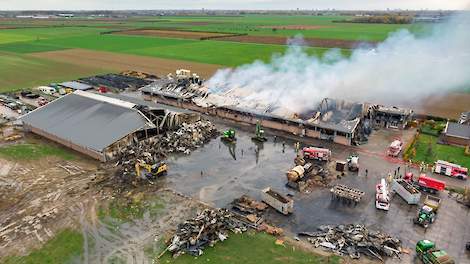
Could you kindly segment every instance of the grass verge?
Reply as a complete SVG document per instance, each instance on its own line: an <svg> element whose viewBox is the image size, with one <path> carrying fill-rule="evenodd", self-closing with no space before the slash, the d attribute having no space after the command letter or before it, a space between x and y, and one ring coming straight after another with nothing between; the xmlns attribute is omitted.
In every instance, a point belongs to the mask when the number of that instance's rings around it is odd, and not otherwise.
<svg viewBox="0 0 470 264"><path fill-rule="evenodd" d="M182 255L175 259L168 253L160 259L160 263L190 264L207 263L229 263L233 264L266 263L321 263L340 263L340 258L336 256L326 257L318 256L288 244L280 245L275 244L276 238L265 233L248 232L243 234L232 235L229 239L221 243L217 243L214 247L210 247L204 250L204 255L197 257L186 255Z"/></svg>
<svg viewBox="0 0 470 264"><path fill-rule="evenodd" d="M57 234L54 238L45 244L39 249L32 251L28 256L11 256L4 259L2 263L7 264L48 264L69 263L74 260L81 258L83 247L83 237L81 233L72 230L66 229Z"/></svg>
<svg viewBox="0 0 470 264"><path fill-rule="evenodd" d="M0 155L8 159L17 160L28 160L39 159L48 156L56 156L61 158L65 160L72 160L76 158L74 154L63 148L56 146L39 143L21 143L23 144L18 144L6 146L0 148Z"/></svg>

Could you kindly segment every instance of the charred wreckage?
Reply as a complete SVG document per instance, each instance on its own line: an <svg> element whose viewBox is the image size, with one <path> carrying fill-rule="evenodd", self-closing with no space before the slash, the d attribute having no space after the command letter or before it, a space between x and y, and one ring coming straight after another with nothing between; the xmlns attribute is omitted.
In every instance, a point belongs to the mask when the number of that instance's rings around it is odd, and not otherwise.
<svg viewBox="0 0 470 264"><path fill-rule="evenodd" d="M145 99L168 105L191 110L243 123L254 124L260 123L263 127L286 132L301 136L326 140L345 145L350 145L364 143L371 132L372 125L382 123L384 127L405 127L411 116L413 111L395 109L398 114L385 115L382 110L386 107L361 103L354 103L328 98L324 99L310 111L299 113L284 114L289 112L271 105L264 105L260 103L250 103L241 102L232 94L243 93L234 89L223 94L211 93L204 83L197 75L183 74L176 74L176 76L170 75L142 88L141 91ZM244 96L238 94L239 98ZM401 112L404 116L399 116Z"/></svg>

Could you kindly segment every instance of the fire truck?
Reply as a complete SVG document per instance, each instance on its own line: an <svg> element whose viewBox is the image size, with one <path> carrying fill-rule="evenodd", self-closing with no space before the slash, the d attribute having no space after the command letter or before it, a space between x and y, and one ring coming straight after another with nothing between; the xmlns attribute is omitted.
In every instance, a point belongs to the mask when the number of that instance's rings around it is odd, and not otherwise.
<svg viewBox="0 0 470 264"><path fill-rule="evenodd" d="M421 174L418 179L418 180L414 182L413 179L413 173L409 172L405 174L405 181L406 181L415 185L418 189L432 193L436 193L445 189L446 185L447 184L443 181L438 180L430 177L427 177L426 174Z"/></svg>
<svg viewBox="0 0 470 264"><path fill-rule="evenodd" d="M385 180L386 179L381 179L381 183L376 185L376 208L388 211L390 207L390 198L389 193L388 186Z"/></svg>
<svg viewBox="0 0 470 264"><path fill-rule="evenodd" d="M401 140L397 139L390 144L390 145L387 152L388 155L394 157L398 157L399 153L402 151L403 143Z"/></svg>
<svg viewBox="0 0 470 264"><path fill-rule="evenodd" d="M444 161L440 160L436 161L435 164L434 173L441 174L455 178L463 180L467 180L468 176L468 169L459 165Z"/></svg>
<svg viewBox="0 0 470 264"><path fill-rule="evenodd" d="M329 149L313 147L306 147L302 150L304 158L309 159L313 159L323 161L329 161L329 159L331 156L331 152Z"/></svg>

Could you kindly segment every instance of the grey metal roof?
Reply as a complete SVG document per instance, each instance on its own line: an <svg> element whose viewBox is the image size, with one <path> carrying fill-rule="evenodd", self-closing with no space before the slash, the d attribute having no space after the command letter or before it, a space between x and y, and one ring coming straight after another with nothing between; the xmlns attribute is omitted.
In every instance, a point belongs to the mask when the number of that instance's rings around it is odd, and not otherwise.
<svg viewBox="0 0 470 264"><path fill-rule="evenodd" d="M59 84L59 85L67 88L71 88L75 90L81 90L83 91L88 90L93 88L93 87L87 84L82 83L75 81L70 81L68 82L64 82Z"/></svg>
<svg viewBox="0 0 470 264"><path fill-rule="evenodd" d="M118 102L114 103L108 99L106 100L98 95L86 96L88 93L78 91L60 98L21 117L22 122L31 126L78 145L100 152L118 140L135 131L145 128L151 128L155 126L147 120L142 113L135 109L131 108L124 103L120 106Z"/></svg>
<svg viewBox="0 0 470 264"><path fill-rule="evenodd" d="M448 122L446 131L446 135L463 138L470 139L470 126L468 125L460 124L452 122Z"/></svg>

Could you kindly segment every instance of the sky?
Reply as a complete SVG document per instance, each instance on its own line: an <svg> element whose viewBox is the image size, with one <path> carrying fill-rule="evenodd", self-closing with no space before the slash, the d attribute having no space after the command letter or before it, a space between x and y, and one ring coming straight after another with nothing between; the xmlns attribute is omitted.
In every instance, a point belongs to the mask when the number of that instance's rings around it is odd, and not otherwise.
<svg viewBox="0 0 470 264"><path fill-rule="evenodd" d="M460 9L467 9L470 5L470 0L77 0L0 0L0 10L102 10L147 9L246 9L286 9L290 10L296 8L309 10L316 9L368 10L403 9L449 9L453 10Z"/></svg>

